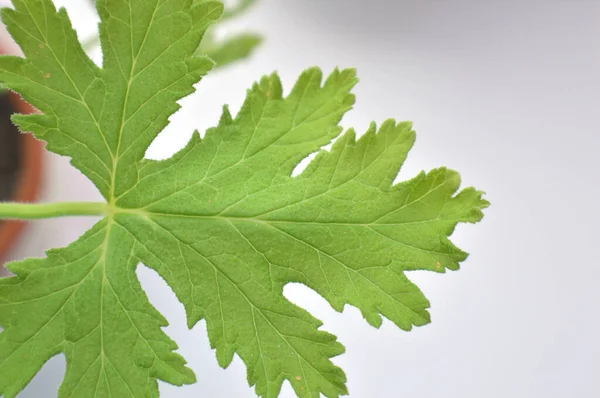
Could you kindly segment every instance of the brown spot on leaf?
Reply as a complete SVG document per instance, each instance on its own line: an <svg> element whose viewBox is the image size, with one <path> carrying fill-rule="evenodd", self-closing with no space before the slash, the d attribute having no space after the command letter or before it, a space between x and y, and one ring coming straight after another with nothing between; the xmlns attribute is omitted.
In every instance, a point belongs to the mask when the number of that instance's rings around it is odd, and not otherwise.
<svg viewBox="0 0 600 398"><path fill-rule="evenodd" d="M436 261L436 268L440 269L442 268L442 264L438 261L437 263Z"/></svg>
<svg viewBox="0 0 600 398"><path fill-rule="evenodd" d="M51 76L51 73L47 73L43 76L47 79L51 78L52 74Z"/></svg>
<svg viewBox="0 0 600 398"><path fill-rule="evenodd" d="M301 376L297 376L296 379L297 381L301 381L302 379L302 377Z"/></svg>

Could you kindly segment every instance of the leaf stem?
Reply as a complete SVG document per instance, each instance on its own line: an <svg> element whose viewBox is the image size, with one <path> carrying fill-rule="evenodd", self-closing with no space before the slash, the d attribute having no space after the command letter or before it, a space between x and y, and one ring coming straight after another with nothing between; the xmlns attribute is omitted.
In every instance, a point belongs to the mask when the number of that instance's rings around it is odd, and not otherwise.
<svg viewBox="0 0 600 398"><path fill-rule="evenodd" d="M25 220L51 218L70 216L101 216L110 212L109 205L105 203L87 202L71 202L44 204L16 203L9 202L0 203L0 219L16 219Z"/></svg>

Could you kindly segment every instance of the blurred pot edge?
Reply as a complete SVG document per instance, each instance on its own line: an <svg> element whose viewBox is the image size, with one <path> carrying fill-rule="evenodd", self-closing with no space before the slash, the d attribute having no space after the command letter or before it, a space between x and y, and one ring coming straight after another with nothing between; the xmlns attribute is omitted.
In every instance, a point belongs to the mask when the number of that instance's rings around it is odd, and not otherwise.
<svg viewBox="0 0 600 398"><path fill-rule="evenodd" d="M44 144L38 140L31 134L21 134L22 144L22 163L18 181L16 187L12 200L16 202L33 202L37 200L40 190L42 182L42 166L44 154ZM22 233L26 223L22 221L7 220L0 223L0 269L4 267L4 262L9 252L17 242ZM19 54L20 52L10 37L6 32L4 26L0 26L0 55L15 54ZM11 92L11 101L14 108L18 113L29 114L36 112L34 108L20 97L18 94Z"/></svg>

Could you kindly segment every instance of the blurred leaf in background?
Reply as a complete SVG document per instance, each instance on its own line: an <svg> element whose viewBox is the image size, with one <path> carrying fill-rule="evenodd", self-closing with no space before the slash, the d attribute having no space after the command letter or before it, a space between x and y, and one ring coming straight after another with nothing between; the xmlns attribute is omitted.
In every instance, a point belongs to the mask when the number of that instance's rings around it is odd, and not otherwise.
<svg viewBox="0 0 600 398"><path fill-rule="evenodd" d="M205 35L201 44L197 51L197 55L207 55L216 62L216 67L223 67L238 61L248 58L252 53L262 42L262 37L256 34L250 33L242 33L220 39L216 38L217 31L223 24L235 19L245 13L257 0L240 0L231 5L225 2L226 10L219 22L212 27ZM196 3L202 2L207 0L196 0Z"/></svg>

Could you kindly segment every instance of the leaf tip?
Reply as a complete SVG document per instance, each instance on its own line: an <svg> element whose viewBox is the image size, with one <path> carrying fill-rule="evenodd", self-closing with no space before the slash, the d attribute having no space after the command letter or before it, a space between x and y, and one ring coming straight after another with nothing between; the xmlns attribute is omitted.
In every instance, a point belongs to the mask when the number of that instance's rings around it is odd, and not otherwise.
<svg viewBox="0 0 600 398"><path fill-rule="evenodd" d="M230 110L229 105L224 105L223 108L221 117L219 123L220 126L228 126L232 124L233 122L233 118Z"/></svg>

